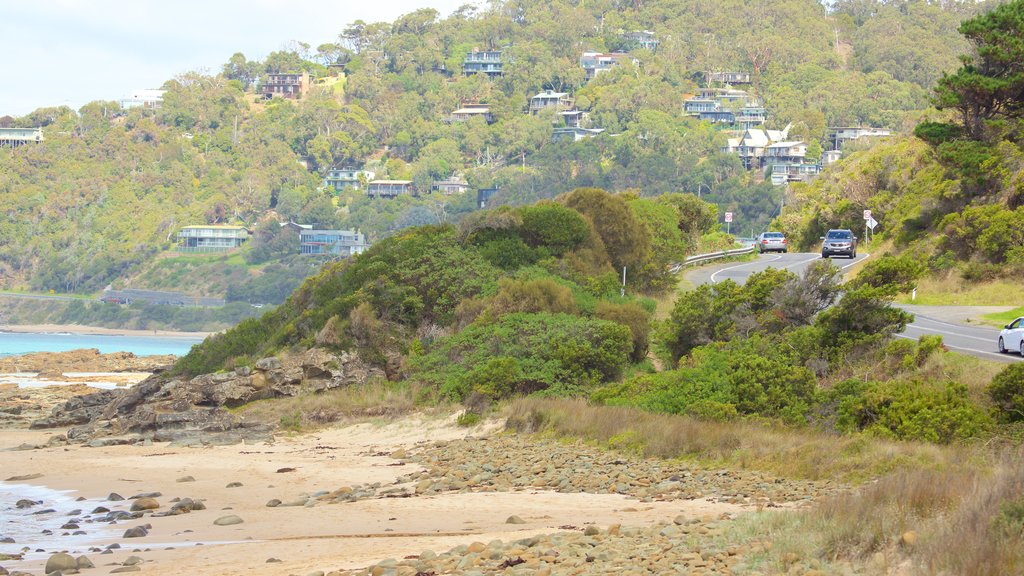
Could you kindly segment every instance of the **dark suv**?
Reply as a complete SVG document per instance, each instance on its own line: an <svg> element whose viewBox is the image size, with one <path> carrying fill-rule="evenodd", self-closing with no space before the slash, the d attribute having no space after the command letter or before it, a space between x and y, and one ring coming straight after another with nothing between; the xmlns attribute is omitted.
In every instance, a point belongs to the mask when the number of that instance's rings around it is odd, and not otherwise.
<svg viewBox="0 0 1024 576"><path fill-rule="evenodd" d="M826 258L837 255L844 255L852 259L856 257L856 252L857 238L849 229L834 229L828 231L825 236L819 238L823 241L821 250L822 258Z"/></svg>

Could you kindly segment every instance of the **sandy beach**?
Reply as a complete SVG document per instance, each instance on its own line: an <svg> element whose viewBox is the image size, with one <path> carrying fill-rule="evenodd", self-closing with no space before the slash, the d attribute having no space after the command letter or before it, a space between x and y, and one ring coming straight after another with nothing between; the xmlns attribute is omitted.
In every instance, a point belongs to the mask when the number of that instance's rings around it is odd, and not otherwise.
<svg viewBox="0 0 1024 576"><path fill-rule="evenodd" d="M156 330L135 330L108 328L91 326L47 324L21 325L0 324L0 332L23 333L63 333L89 335L136 336L149 336L195 338L205 338L213 333L207 332L191 332Z"/></svg>
<svg viewBox="0 0 1024 576"><path fill-rule="evenodd" d="M708 518L741 511L740 505L698 499L643 503L619 494L564 493L532 488L502 492L445 493L404 498L379 497L343 503L268 507L270 499L290 500L368 483L393 484L397 477L422 470L418 465L393 457L397 451L488 433L488 429L457 428L450 419L414 417L386 424L362 424L295 436L279 436L271 443L214 447L116 446L97 448L74 446L3 452L3 477L41 475L27 482L72 492L70 496L87 498L83 510L101 504L126 511L131 502L105 502L111 491L127 497L140 493L159 492L157 512L168 511L174 498L202 499L207 507L188 514L123 521L115 526L82 525L100 548L117 541L122 547L108 555L81 549L69 550L73 555L87 554L97 567L82 573L106 573L132 555L144 558L144 574L179 575L212 574L307 574L365 567L388 558L401 559L428 550L443 551L459 545L551 533L566 527L624 525L644 527L680 516ZM27 443L41 445L59 431L4 430L0 432L0 450ZM20 562L0 562L8 570L27 570L38 574L50 553L62 550L61 536L55 535L46 552ZM147 537L122 539L124 529L151 523ZM219 527L213 521L227 515L238 515L243 523ZM521 518L524 524L506 524L512 514ZM3 553L17 545L0 546Z"/></svg>

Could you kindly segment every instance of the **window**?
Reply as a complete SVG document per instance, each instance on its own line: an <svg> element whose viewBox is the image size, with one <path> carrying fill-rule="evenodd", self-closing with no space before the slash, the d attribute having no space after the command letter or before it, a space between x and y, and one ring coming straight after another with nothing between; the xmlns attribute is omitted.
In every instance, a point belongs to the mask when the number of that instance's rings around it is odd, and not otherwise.
<svg viewBox="0 0 1024 576"><path fill-rule="evenodd" d="M1024 327L1024 319L1018 318L1018 319L1011 323L1008 327L1008 328L1013 329Z"/></svg>
<svg viewBox="0 0 1024 576"><path fill-rule="evenodd" d="M848 231L829 231L827 235L827 239L832 240L848 240L852 239L852 233Z"/></svg>

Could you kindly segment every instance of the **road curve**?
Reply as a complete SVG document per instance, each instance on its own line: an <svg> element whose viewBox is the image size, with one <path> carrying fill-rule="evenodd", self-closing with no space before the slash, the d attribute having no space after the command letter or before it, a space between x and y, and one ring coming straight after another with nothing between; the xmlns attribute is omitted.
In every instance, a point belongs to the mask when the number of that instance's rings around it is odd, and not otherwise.
<svg viewBox="0 0 1024 576"><path fill-rule="evenodd" d="M996 348L999 330L944 321L920 314L915 314L915 321L898 337L916 340L922 335L935 334L942 336L944 344L950 349L984 359L1008 362L1018 362L1024 360L1018 353L1000 354ZM705 267L687 273L686 278L695 285L720 282L728 279L741 284L753 273L770 268L786 269L799 274L811 263L822 258L819 253L760 254L755 261L739 263L728 263ZM833 258L833 263L843 271L867 258L868 254L858 254L857 259ZM909 311L913 312L913 307L905 307Z"/></svg>

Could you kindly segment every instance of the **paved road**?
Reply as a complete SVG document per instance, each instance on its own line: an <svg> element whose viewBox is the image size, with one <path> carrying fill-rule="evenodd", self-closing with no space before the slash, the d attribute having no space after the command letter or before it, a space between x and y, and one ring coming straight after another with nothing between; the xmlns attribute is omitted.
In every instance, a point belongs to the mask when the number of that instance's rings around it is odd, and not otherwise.
<svg viewBox="0 0 1024 576"><path fill-rule="evenodd" d="M916 340L923 334L937 334L943 337L944 344L950 349L982 358L1007 362L1018 362L1024 359L1018 354L999 354L996 349L999 330L983 327L966 325L938 319L911 306L904 306L907 310L915 313L916 319L899 337ZM740 263L732 263L706 267L687 273L686 278L695 284L702 284L720 282L727 279L742 283L753 273L770 267L787 269L799 274L811 263L820 259L820 254L802 253L760 254L755 261ZM868 257L866 254L859 254L856 260L837 258L833 259L835 265L844 270Z"/></svg>

